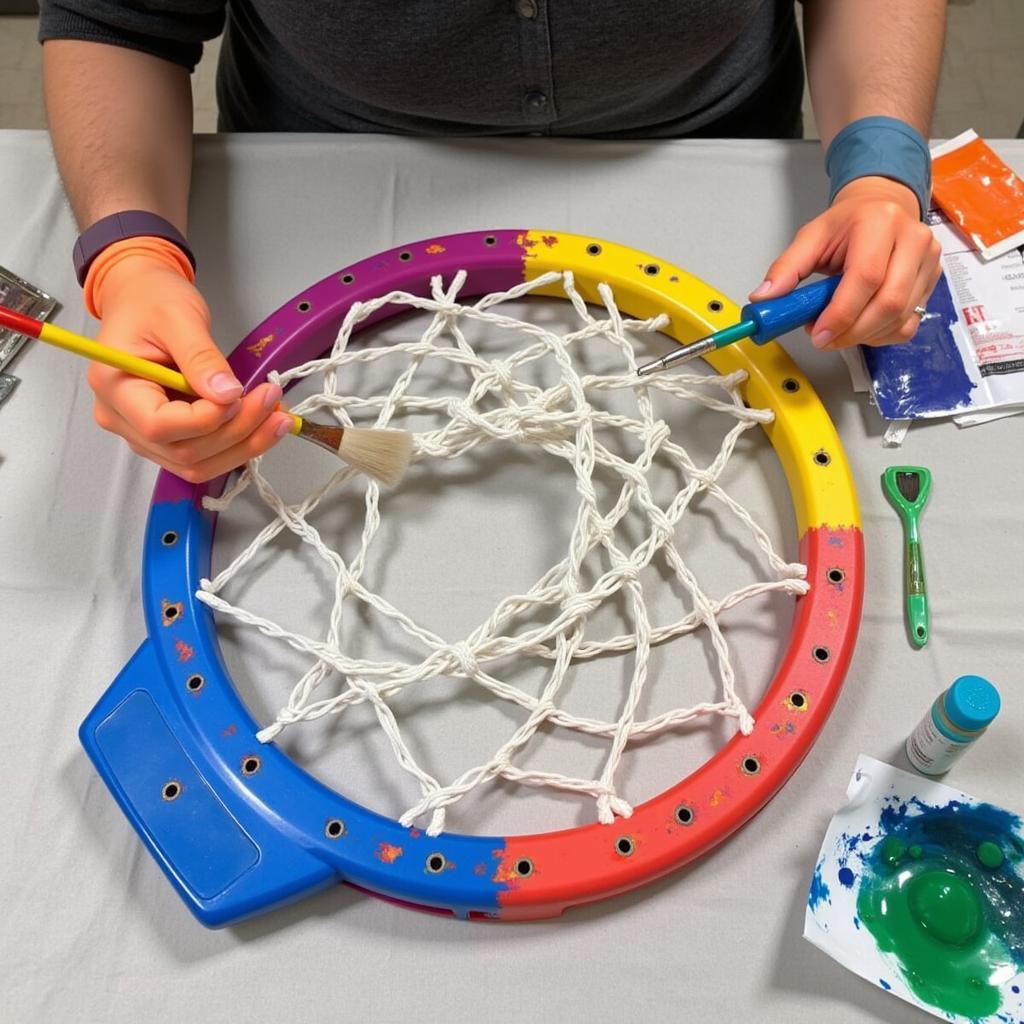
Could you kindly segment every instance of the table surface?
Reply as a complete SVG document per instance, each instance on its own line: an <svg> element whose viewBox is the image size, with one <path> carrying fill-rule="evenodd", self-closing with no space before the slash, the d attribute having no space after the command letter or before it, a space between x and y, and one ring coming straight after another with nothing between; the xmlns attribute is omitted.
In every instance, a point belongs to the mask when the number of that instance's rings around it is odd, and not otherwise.
<svg viewBox="0 0 1024 1024"><path fill-rule="evenodd" d="M924 1015L860 981L801 939L805 894L822 834L861 751L902 766L901 742L938 691L960 673L983 673L999 683L1005 704L999 721L948 777L951 785L1020 811L1024 594L1020 416L962 431L947 421L914 426L899 453L881 447L882 424L862 396L852 395L843 363L794 335L783 341L815 385L838 428L858 486L866 538L868 574L861 639L840 701L818 742L791 781L753 822L708 858L644 890L543 923L489 926L414 914L342 887L229 930L206 931L193 920L135 837L76 741L80 721L144 635L137 595L142 531L155 471L91 422L91 399L80 362L36 344L11 367L23 382L0 411L0 659L7 729L0 753L5 794L0 859L5 907L0 942L3 1019L8 1021L533 1020L715 1019L769 1021L912 1021ZM738 142L589 143L552 140L466 141L260 136L197 139L190 231L218 338L238 339L282 302L333 270L404 241L464 230L532 224L613 239L680 264L740 300L799 226L826 202L826 184L816 143ZM62 300L61 325L90 334L69 258L75 230L44 133L0 132L0 262ZM878 483L882 468L895 462L927 465L936 478L924 525L934 636L923 652L908 647L902 619L901 533ZM1024 172L1024 142L998 142L1003 158Z"/></svg>

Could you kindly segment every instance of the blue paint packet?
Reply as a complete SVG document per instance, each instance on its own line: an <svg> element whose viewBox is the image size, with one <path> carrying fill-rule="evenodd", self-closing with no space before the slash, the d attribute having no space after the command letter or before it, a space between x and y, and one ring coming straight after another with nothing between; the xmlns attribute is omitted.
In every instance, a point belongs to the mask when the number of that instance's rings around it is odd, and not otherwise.
<svg viewBox="0 0 1024 1024"><path fill-rule="evenodd" d="M918 418L952 416L961 427L1024 410L1024 269L1024 246L994 260L984 261L963 239L941 210L931 210L925 219L941 247L942 276L929 299L917 333L909 342L880 348L863 346L859 350L879 410L885 419L904 421Z"/></svg>
<svg viewBox="0 0 1024 1024"><path fill-rule="evenodd" d="M916 334L908 343L881 347L862 346L861 350L879 411L887 421L949 415L971 408L972 392L977 386L968 371L958 340L959 325L957 313L945 274L943 273L926 306L927 311Z"/></svg>

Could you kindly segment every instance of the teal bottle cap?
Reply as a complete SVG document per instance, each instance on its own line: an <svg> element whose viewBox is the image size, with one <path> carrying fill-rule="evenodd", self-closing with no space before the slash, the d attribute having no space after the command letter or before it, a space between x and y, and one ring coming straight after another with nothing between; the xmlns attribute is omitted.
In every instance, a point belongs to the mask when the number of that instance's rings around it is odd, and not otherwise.
<svg viewBox="0 0 1024 1024"><path fill-rule="evenodd" d="M989 725L999 712L1001 703L998 691L987 679L974 675L965 675L956 679L945 695L943 704L946 715L951 723L959 729L970 732L982 729Z"/></svg>

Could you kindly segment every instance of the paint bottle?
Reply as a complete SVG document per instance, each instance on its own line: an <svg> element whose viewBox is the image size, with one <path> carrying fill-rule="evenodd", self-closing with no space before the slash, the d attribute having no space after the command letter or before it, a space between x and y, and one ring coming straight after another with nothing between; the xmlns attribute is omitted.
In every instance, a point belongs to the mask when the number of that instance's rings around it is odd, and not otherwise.
<svg viewBox="0 0 1024 1024"><path fill-rule="evenodd" d="M939 775L945 773L970 745L983 734L1000 709L1000 699L997 689L987 680L977 675L965 675L956 679L952 685L937 698L927 713L906 740L906 754L912 766L925 775Z"/></svg>

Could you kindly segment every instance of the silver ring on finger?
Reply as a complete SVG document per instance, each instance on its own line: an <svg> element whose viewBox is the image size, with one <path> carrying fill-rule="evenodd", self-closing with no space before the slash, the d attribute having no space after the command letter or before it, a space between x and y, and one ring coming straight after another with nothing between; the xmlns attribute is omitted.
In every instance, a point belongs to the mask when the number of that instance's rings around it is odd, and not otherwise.
<svg viewBox="0 0 1024 1024"><path fill-rule="evenodd" d="M927 311L926 307L918 305L913 308L913 313L916 314L920 319L926 315Z"/></svg>

